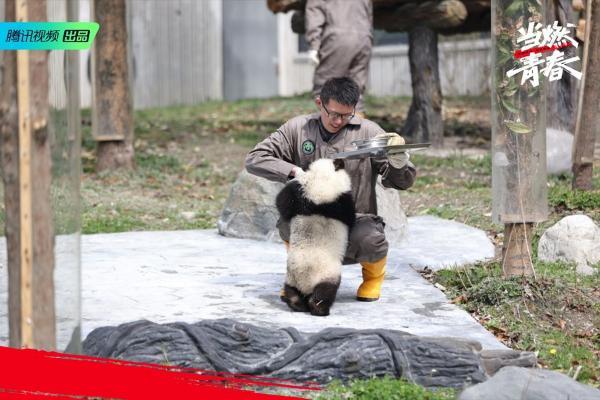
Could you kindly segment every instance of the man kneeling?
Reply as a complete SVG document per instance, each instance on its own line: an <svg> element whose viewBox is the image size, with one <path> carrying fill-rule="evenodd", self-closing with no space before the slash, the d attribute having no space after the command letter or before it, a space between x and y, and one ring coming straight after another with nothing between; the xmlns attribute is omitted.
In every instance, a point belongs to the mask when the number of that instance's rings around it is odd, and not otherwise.
<svg viewBox="0 0 600 400"><path fill-rule="evenodd" d="M360 95L359 87L351 79L343 77L327 80L315 101L319 113L292 118L251 150L246 158L246 168L248 172L270 180L284 183L304 172L312 162L349 149L353 141L389 135L376 123L355 115L355 108ZM397 153L386 159L368 159L346 160L345 169L351 179L352 195L357 214L355 223L349 237L343 264L361 263L363 280L357 292L357 301L375 301L379 299L385 272L388 245L384 231L384 221L377 213L376 194L375 187L378 175L382 175L382 183L385 187L405 190L412 186L416 176L416 170L406 153ZM290 224L281 219L277 223L282 240L289 242ZM403 143L403 139L396 135L392 139L396 145Z"/></svg>

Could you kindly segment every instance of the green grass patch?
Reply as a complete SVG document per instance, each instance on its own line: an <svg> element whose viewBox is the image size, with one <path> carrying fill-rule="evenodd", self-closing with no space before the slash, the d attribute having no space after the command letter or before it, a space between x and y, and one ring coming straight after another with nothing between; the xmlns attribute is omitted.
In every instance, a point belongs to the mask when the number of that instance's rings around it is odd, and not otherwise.
<svg viewBox="0 0 600 400"><path fill-rule="evenodd" d="M549 189L549 205L559 209L571 211L576 210L588 211L600 209L600 190L589 191L573 190L569 187L564 185L559 186L554 186Z"/></svg>
<svg viewBox="0 0 600 400"><path fill-rule="evenodd" d="M136 165L137 167L144 170L148 173L162 173L166 172L171 173L178 173L183 169L179 159L171 155L165 155L141 153L135 153Z"/></svg>
<svg viewBox="0 0 600 400"><path fill-rule="evenodd" d="M461 211L454 207L446 205L440 205L442 206L427 208L424 212L425 214L432 215L441 218L454 220L461 216Z"/></svg>
<svg viewBox="0 0 600 400"><path fill-rule="evenodd" d="M443 169L464 171L473 174L491 176L491 159L489 155L476 158L463 156L433 157L416 153L411 156L411 161L416 165L427 170L439 170Z"/></svg>
<svg viewBox="0 0 600 400"><path fill-rule="evenodd" d="M498 261L454 270L443 270L435 273L432 280L444 286L448 297L471 313L489 330L512 349L538 352L538 361L542 366L565 373L573 372L580 366L579 381L596 386L600 385L600 365L597 360L600 353L600 293L598 289L600 281L600 272L590 276L583 276L575 273L575 265L558 262L551 263L535 262L536 277L519 277L503 278L502 267Z"/></svg>
<svg viewBox="0 0 600 400"><path fill-rule="evenodd" d="M106 210L106 212L93 213L93 214L84 213L82 224L82 233L86 234L103 233L111 233L133 231L138 231L147 229L147 225L134 213L128 210L123 210L121 207L114 210Z"/></svg>
<svg viewBox="0 0 600 400"><path fill-rule="evenodd" d="M456 399L456 390L450 389L428 390L418 385L410 383L401 379L394 379L390 377L374 378L363 380L356 380L345 385L339 382L332 383L327 388L317 399L322 400L346 399L367 400L443 400Z"/></svg>

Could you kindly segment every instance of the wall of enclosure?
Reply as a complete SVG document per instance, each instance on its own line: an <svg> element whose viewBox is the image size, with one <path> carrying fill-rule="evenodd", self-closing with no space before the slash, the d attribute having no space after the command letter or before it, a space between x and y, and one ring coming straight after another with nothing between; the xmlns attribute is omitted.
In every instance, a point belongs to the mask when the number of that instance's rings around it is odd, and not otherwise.
<svg viewBox="0 0 600 400"><path fill-rule="evenodd" d="M440 42L438 46L440 74L443 96L476 95L482 95L490 92L491 55L491 43L489 39L471 39L456 41ZM408 45L375 46L372 56L367 91L371 94L377 96L411 96L412 92L408 54ZM306 53L298 53L298 35L292 32L290 28L291 13L278 14L279 62L279 87L280 95L291 95L310 91L312 86L313 67L308 61Z"/></svg>
<svg viewBox="0 0 600 400"><path fill-rule="evenodd" d="M143 108L195 104L214 99L222 99L223 92L222 0L172 0L164 1L128 0L127 4L130 53L130 62L134 107L138 109ZM90 74L90 51L81 52L81 99L82 107L90 107L92 96ZM90 0L80 0L80 21L90 21Z"/></svg>
<svg viewBox="0 0 600 400"><path fill-rule="evenodd" d="M162 1L128 0L129 41L132 55L132 79L135 109L183 104L194 104L213 99L223 99L225 89L229 98L262 97L276 95L287 96L310 91L312 84L313 67L309 64L305 53L298 52L298 35L290 30L291 13L265 16L266 5L260 0L255 7L245 7L248 21L263 21L253 35L263 37L260 41L249 42L241 51L226 44L226 37L252 39L242 30L251 28L245 24L236 23L235 14L224 15L235 1L211 0L178 0ZM465 95L478 95L489 93L490 61L490 39L478 39L463 41L441 42L439 46L440 70L443 94L448 96ZM368 89L370 94L378 96L412 96L407 45L376 46L372 57ZM91 105L91 90L89 76L89 52L81 52L81 97L83 108ZM90 0L80 0L80 20L90 20ZM276 37L277 47L270 55L270 49L263 49L264 37ZM226 63L242 55L247 58L247 63L238 62L235 67ZM272 75L273 83L266 77L248 81L247 76L261 77L267 72ZM274 19L273 25L263 20L269 17ZM260 89L251 85L260 83Z"/></svg>

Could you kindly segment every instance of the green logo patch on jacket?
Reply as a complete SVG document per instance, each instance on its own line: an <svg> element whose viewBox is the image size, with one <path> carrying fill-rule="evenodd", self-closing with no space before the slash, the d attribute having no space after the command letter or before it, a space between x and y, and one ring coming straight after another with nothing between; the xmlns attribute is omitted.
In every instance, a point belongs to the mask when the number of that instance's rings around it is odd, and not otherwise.
<svg viewBox="0 0 600 400"><path fill-rule="evenodd" d="M315 150L315 143L310 140L305 140L302 144L302 150L304 154L309 155L307 154L312 154Z"/></svg>

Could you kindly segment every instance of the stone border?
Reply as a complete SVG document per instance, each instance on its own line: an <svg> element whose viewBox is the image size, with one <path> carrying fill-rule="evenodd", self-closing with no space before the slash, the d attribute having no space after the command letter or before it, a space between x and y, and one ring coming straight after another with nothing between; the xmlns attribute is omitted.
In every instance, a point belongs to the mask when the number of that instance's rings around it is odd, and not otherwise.
<svg viewBox="0 0 600 400"><path fill-rule="evenodd" d="M509 350L482 351L478 342L453 338L416 336L405 332L385 329L359 330L340 328L329 328L313 334L302 333L293 328L276 329L259 327L229 319L199 321L193 324L181 323L158 324L144 320L123 324L116 327L104 327L93 330L83 342L84 354L95 356L189 367L207 370L255 375L300 381L311 381L326 383L334 379L346 380L386 375L403 378L426 387L449 387L460 388L482 382L502 367L508 365L531 367L537 365L534 353Z"/></svg>

